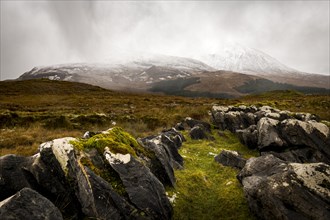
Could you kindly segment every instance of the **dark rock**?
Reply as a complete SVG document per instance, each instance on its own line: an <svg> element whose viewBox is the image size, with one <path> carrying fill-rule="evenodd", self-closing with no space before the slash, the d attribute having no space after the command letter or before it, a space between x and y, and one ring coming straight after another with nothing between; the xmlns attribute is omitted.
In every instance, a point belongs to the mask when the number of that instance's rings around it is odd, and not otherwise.
<svg viewBox="0 0 330 220"><path fill-rule="evenodd" d="M255 215L259 219L330 219L330 192L329 188L330 180L330 166L323 163L311 163L307 164L293 163L288 163L271 155L268 155L249 159L244 167L239 174L238 178L243 185L244 191L251 210Z"/></svg>
<svg viewBox="0 0 330 220"><path fill-rule="evenodd" d="M173 161L172 164L174 168L176 168L177 169L182 167L183 165L183 160L182 156L178 153L178 144L174 141L179 141L175 138L173 141L171 138L164 134L162 134L161 137L161 141L166 147L166 148L169 152L171 156L172 160ZM180 147L182 143L181 141L180 145ZM173 162L177 162L175 163L173 163ZM175 136L178 137L180 136Z"/></svg>
<svg viewBox="0 0 330 220"><path fill-rule="evenodd" d="M206 132L204 128L204 127L198 125L194 127L190 130L189 134L190 136L193 140L209 139L209 137Z"/></svg>
<svg viewBox="0 0 330 220"><path fill-rule="evenodd" d="M226 129L232 132L234 132L239 129L244 129L252 125L256 124L256 117L253 113L256 109L244 106L238 107L213 106L211 113L212 117L212 122L218 127L222 130L226 130ZM251 110L252 112L249 112Z"/></svg>
<svg viewBox="0 0 330 220"><path fill-rule="evenodd" d="M33 163L34 157L25 157L13 155L7 155L0 158L0 200L6 199L25 187L30 187L31 189L33 183L26 178L26 173L24 168L29 166Z"/></svg>
<svg viewBox="0 0 330 220"><path fill-rule="evenodd" d="M77 176L77 181L78 187L77 191L83 211L86 215L86 216L98 219L139 219L139 214L134 207L130 204L121 196L116 193L113 189L110 184L100 177L94 173L88 168L84 167L84 172L80 172Z"/></svg>
<svg viewBox="0 0 330 220"><path fill-rule="evenodd" d="M160 135L156 136L152 136L142 139L138 140L142 146L151 151L155 153L156 158L152 159L150 168L152 172L164 185L173 186L175 185L174 169L181 169L183 165L183 159L179 153L178 154L178 149L181 147L182 143L185 139L183 135L173 128L169 130L163 131Z"/></svg>
<svg viewBox="0 0 330 220"><path fill-rule="evenodd" d="M162 133L160 134L165 135L174 142L175 142L177 150L178 149L183 145L181 144L185 141L186 141L185 137L178 131L174 128L171 128L171 129L163 131L162 132Z"/></svg>
<svg viewBox="0 0 330 220"><path fill-rule="evenodd" d="M295 148L282 152L278 152L270 151L261 152L261 155L264 155L271 154L280 159L288 162L305 163L312 163L323 162L329 164L330 164L330 160L323 154L321 152L309 147L301 147L303 148L299 148L295 149Z"/></svg>
<svg viewBox="0 0 330 220"><path fill-rule="evenodd" d="M258 144L258 135L257 126L255 125L251 125L251 126L245 129L241 130L236 130L236 133L238 137L239 138L241 143L242 143L246 146L251 149L253 149L257 148Z"/></svg>
<svg viewBox="0 0 330 220"><path fill-rule="evenodd" d="M181 131L185 130L185 128L182 122L181 122L179 124L178 122L175 126L175 129L179 131Z"/></svg>
<svg viewBox="0 0 330 220"><path fill-rule="evenodd" d="M63 219L61 213L55 205L49 201L49 200L33 190L28 188L23 188L13 196L1 202L0 203L0 219L5 220L23 219L44 220L59 220Z"/></svg>
<svg viewBox="0 0 330 220"><path fill-rule="evenodd" d="M265 117L260 119L257 125L258 137L258 149L261 151L275 149L275 151L279 151L283 149L285 144L285 143L281 138L278 132L277 127L279 121Z"/></svg>
<svg viewBox="0 0 330 220"><path fill-rule="evenodd" d="M222 152L218 155L215 157L215 161L225 166L228 166L236 168L241 169L245 166L246 161L247 160L243 158L242 155L235 151L226 150L222 150Z"/></svg>
<svg viewBox="0 0 330 220"><path fill-rule="evenodd" d="M188 117L183 121L191 128L193 128L198 125L204 127L204 128L207 132L211 132L211 125L209 123L202 121L193 119L189 117Z"/></svg>
<svg viewBox="0 0 330 220"><path fill-rule="evenodd" d="M51 199L57 207L59 207L64 217L74 219L81 218L81 205L78 194L77 194L75 185L76 175L78 175L82 172L76 158L72 144L69 142L77 140L74 138L66 137L47 142L40 145L39 149L40 153L40 157L34 165L34 170L31 170L39 185L43 187L47 193L47 198ZM42 168L46 166L46 170Z"/></svg>
<svg viewBox="0 0 330 220"><path fill-rule="evenodd" d="M171 204L166 196L164 187L158 179L151 173L149 169L139 162L133 157L129 154L124 155L120 154L114 154L110 152L107 147L104 154L110 165L119 175L125 188L131 202L139 209L145 212L149 216L154 219L171 219L173 212Z"/></svg>

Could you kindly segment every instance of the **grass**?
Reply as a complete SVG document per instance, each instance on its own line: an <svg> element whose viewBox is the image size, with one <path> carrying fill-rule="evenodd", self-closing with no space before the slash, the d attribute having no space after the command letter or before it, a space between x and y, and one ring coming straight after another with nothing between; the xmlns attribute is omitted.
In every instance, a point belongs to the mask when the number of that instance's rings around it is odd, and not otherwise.
<svg viewBox="0 0 330 220"><path fill-rule="evenodd" d="M172 126L189 116L193 118L208 121L210 117L208 113L214 104L223 105L267 105L284 110L289 110L295 112L308 112L320 116L321 120L330 121L330 95L306 95L293 91L275 91L257 95L246 96L238 99L190 98L172 96L115 92L85 84L59 81L39 80L29 80L25 81L0 82L0 155L13 154L27 156L35 154L40 144L53 139L70 136L80 138L85 131L102 131L114 126L122 127L124 131L116 128L112 137L100 135L95 136L91 141L81 142L79 147L88 149L94 147L102 149L111 144L117 152L126 153L143 153L136 144L134 138L157 134L161 130ZM185 132L187 140L179 150L184 159L184 169L175 171L177 182L176 187L167 189L169 196L176 197L174 204L174 219L252 219L243 192L242 188L236 178L238 170L220 165L214 161L214 155L219 154L222 149L237 150L247 158L257 156L257 152L250 150L242 145L233 134L226 132L220 136L213 130L214 141L204 140L191 140ZM122 186L111 169L93 166L92 162L86 157L82 157L82 163L111 183L119 193L126 194ZM330 123L326 122L329 127Z"/></svg>
<svg viewBox="0 0 330 220"><path fill-rule="evenodd" d="M144 137L157 133L163 129L169 128L189 116L196 119L209 120L208 112L213 104L224 105L230 105L253 104L258 106L267 105L281 109L299 112L309 112L320 116L322 120L330 121L330 95L306 95L292 91L277 91L243 97L238 99L190 98L183 97L145 94L137 94L121 92L115 92L98 87L80 83L40 79L34 80L0 82L0 156L5 154L12 153L23 155L32 155L42 142L65 136L80 137L86 130L95 131L106 130L111 127L114 122L135 137Z"/></svg>
<svg viewBox="0 0 330 220"><path fill-rule="evenodd" d="M187 140L180 149L180 153L184 158L184 170L175 170L175 175L177 179L177 183L175 188L168 188L167 191L170 197L177 196L173 203L174 207L174 215L173 219L181 220L182 219L243 219L253 219L249 211L248 205L245 199L242 188L236 177L238 170L224 166L214 161L214 156L220 153L222 149L236 150L243 154L247 158L253 156L257 156L258 152L251 150L239 143L238 139L228 131L221 137L213 130L213 135L216 141L200 140L191 140L186 134Z"/></svg>

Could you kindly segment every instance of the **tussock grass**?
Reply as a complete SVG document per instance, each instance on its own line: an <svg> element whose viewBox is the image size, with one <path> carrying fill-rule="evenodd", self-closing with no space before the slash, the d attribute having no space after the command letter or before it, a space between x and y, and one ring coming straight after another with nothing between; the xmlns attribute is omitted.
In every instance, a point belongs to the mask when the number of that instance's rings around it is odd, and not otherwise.
<svg viewBox="0 0 330 220"><path fill-rule="evenodd" d="M225 132L221 137L213 130L213 135L216 141L200 140L191 140L186 133L187 140L180 149L180 153L184 158L184 170L175 170L175 175L177 179L176 187L167 189L169 196L175 195L174 206L174 219L208 219L253 219L249 211L248 205L244 197L242 188L236 177L238 170L228 167L223 166L214 161L214 156L220 153L222 149L236 150L240 152L247 158L258 155L257 151L252 151L238 142L238 140L234 135L229 132Z"/></svg>
<svg viewBox="0 0 330 220"><path fill-rule="evenodd" d="M81 132L76 130L62 129L54 129L52 130L45 128L39 124L34 125L26 128L22 127L7 129L0 129L0 156L8 154L15 154L25 156L29 156L34 154L38 152L38 148L41 143L52 140L58 138L67 137L69 136L76 137L81 135Z"/></svg>

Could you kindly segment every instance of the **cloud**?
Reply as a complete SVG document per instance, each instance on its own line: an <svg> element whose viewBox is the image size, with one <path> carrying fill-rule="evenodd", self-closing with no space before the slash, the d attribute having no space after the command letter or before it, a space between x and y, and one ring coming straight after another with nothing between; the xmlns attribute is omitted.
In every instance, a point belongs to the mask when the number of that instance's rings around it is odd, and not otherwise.
<svg viewBox="0 0 330 220"><path fill-rule="evenodd" d="M102 60L115 56L122 50L161 53L184 56L189 56L194 54L216 52L226 42L231 41L266 52L287 65L302 71L329 74L329 1L323 1L284 2L278 1L259 2L199 1L190 2L166 1L148 2L124 1L1 1L1 71L2 79L15 78L24 72L36 66L72 62L86 62Z"/></svg>

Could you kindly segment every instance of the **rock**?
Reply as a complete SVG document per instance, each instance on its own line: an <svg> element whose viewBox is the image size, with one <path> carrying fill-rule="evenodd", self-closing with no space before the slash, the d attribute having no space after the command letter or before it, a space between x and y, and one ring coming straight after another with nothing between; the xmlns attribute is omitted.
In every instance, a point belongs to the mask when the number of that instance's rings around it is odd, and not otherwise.
<svg viewBox="0 0 330 220"><path fill-rule="evenodd" d="M181 131L185 130L185 128L182 122L179 123L178 122L175 126L175 129Z"/></svg>
<svg viewBox="0 0 330 220"><path fill-rule="evenodd" d="M279 113L275 113L271 112L272 113L267 113L266 112L265 117L273 119L278 120L282 117L281 116Z"/></svg>
<svg viewBox="0 0 330 220"><path fill-rule="evenodd" d="M84 167L84 172L79 173L77 176L77 182L78 186L77 193L79 198L82 205L83 212L90 218L103 219L138 219L139 216L134 207L130 204L122 197L116 193L108 182L98 176L87 167Z"/></svg>
<svg viewBox="0 0 330 220"><path fill-rule="evenodd" d="M171 204L166 196L164 187L158 179L151 173L149 169L139 162L133 157L129 154L124 155L120 154L113 154L107 148L104 153L104 154L110 165L118 174L120 177L130 200L136 207L144 212L149 216L154 219L171 219L173 212Z"/></svg>
<svg viewBox="0 0 330 220"><path fill-rule="evenodd" d="M237 176L243 186L245 194L249 204L250 210L255 214L258 219L330 219L330 166L323 163L313 163L307 164L293 163L289 163L279 159L271 155L267 155L256 158L251 158L247 161L245 166Z"/></svg>
<svg viewBox="0 0 330 220"><path fill-rule="evenodd" d="M227 150L222 150L222 152L218 155L215 157L215 161L225 166L228 166L236 168L241 169L245 166L246 161L247 160L243 158L242 155L235 151Z"/></svg>
<svg viewBox="0 0 330 220"><path fill-rule="evenodd" d="M287 142L290 147L303 148L307 147L312 149L316 157L306 158L305 159L306 162L315 162L316 159L320 162L324 162L329 163L330 159L330 133L329 129L325 124L314 121L310 121L306 122L304 121L300 121L296 119L288 119L281 122L280 126L283 139Z"/></svg>
<svg viewBox="0 0 330 220"><path fill-rule="evenodd" d="M283 152L279 152L269 151L261 152L261 155L264 155L271 154L280 159L288 162L307 163L312 163L323 162L329 164L330 164L330 160L323 154L321 152L309 147L304 147L300 148L296 148L298 149L293 148L289 150L287 150Z"/></svg>
<svg viewBox="0 0 330 220"><path fill-rule="evenodd" d="M1 202L0 203L0 219L5 220L22 219L45 220L62 220L62 214L54 204L34 190L27 188L23 188L18 192L14 195Z"/></svg>
<svg viewBox="0 0 330 220"><path fill-rule="evenodd" d="M209 139L211 139L209 135L208 136L204 127L199 125L197 125L191 129L189 133L190 137L194 140Z"/></svg>
<svg viewBox="0 0 330 220"><path fill-rule="evenodd" d="M182 156L178 153L178 148L179 148L177 143L175 142L178 142L177 137L179 137L178 135L174 140L167 136L168 135L162 134L161 137L161 141L165 146L166 144L166 150L167 148L171 156L172 160L172 166L176 169L182 168L183 164L183 160ZM180 147L182 143L181 141L180 145Z"/></svg>
<svg viewBox="0 0 330 220"><path fill-rule="evenodd" d="M258 135L257 126L255 125L251 125L251 126L245 129L241 130L236 130L236 133L238 137L239 138L241 143L242 143L246 146L251 149L253 149L257 148L258 144Z"/></svg>
<svg viewBox="0 0 330 220"><path fill-rule="evenodd" d="M253 113L255 109L256 111L255 107L245 107L247 106L234 107L214 106L212 109L211 113L212 117L212 122L218 127L222 130L229 130L232 132L234 132L239 129L244 129L252 125L256 124L256 118L254 114Z"/></svg>
<svg viewBox="0 0 330 220"><path fill-rule="evenodd" d="M161 132L161 134L167 136L172 141L176 144L176 148L179 149L182 145L183 142L186 141L185 137L177 130L174 128L170 128L172 129L165 130Z"/></svg>
<svg viewBox="0 0 330 220"><path fill-rule="evenodd" d="M184 122L191 128L196 127L194 126L199 125L203 127L204 127L204 128L207 132L211 132L211 125L209 123L198 120L193 119L189 117L188 117L186 118L185 118Z"/></svg>
<svg viewBox="0 0 330 220"><path fill-rule="evenodd" d="M258 137L258 149L261 151L269 150L274 149L277 151L282 150L285 143L284 142L281 138L278 133L277 126L279 122L279 121L265 117L260 119L257 125Z"/></svg>
<svg viewBox="0 0 330 220"><path fill-rule="evenodd" d="M98 132L86 131L88 132L85 132L82 138L84 139L88 139L98 134Z"/></svg>
<svg viewBox="0 0 330 220"><path fill-rule="evenodd" d="M40 153L30 157L24 157L13 155L7 155L0 158L0 200L2 200L13 195L25 187L33 189L37 191L51 201L58 207L59 207L62 213L65 218L76 218L80 215L79 206L73 190L70 190L70 186L63 174L60 165L48 167L41 159ZM54 159L52 159L54 164Z"/></svg>
<svg viewBox="0 0 330 220"><path fill-rule="evenodd" d="M25 187L33 188L33 184L26 176L25 168L31 166L32 162L33 164L34 157L25 157L13 155L7 155L0 157L0 201L9 197L13 195L17 192Z"/></svg>
<svg viewBox="0 0 330 220"><path fill-rule="evenodd" d="M294 116L294 118L302 121L307 121L305 122L313 120L319 122L320 118L317 116L313 114L307 113L296 113L292 116Z"/></svg>
<svg viewBox="0 0 330 220"><path fill-rule="evenodd" d="M149 150L155 153L156 158L152 159L150 168L153 174L165 185L171 186L175 186L174 169L181 169L183 165L183 159L177 150L181 147L183 141L185 141L184 136L174 129L163 131L163 132L157 136L150 136L143 139L138 140L142 146Z"/></svg>

